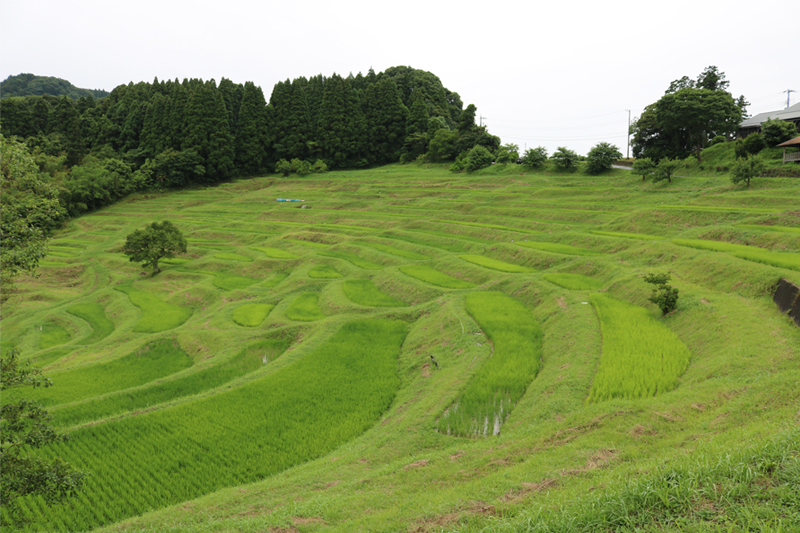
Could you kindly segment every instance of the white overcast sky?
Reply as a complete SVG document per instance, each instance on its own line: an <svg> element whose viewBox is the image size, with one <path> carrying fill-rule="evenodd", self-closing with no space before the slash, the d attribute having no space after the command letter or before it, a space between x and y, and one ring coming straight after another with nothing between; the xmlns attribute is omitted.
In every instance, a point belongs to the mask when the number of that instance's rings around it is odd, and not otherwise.
<svg viewBox="0 0 800 533"><path fill-rule="evenodd" d="M788 89L794 89L792 104L800 101L800 35L797 31L798 0L696 0L482 1L312 1L172 0L124 2L88 0L0 0L0 79L25 72L63 78L82 88L111 90L119 84L160 79L227 78L239 83L252 81L261 86L268 100L275 82L301 76L366 73L371 66L377 73L391 66L406 65L438 74L446 88L459 93L465 105L473 102L490 132L523 148L543 145L551 152L562 144L584 155L598 141L610 141L625 153L628 112L634 117L663 94L671 81L685 75L695 78L707 65L715 65L726 74L734 97L743 94L751 103L750 114L784 108Z"/></svg>

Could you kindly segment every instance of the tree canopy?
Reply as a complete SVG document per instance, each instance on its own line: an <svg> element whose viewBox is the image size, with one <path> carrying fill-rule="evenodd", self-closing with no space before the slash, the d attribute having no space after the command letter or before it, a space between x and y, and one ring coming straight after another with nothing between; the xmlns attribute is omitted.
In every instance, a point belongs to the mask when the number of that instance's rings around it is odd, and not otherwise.
<svg viewBox="0 0 800 533"><path fill-rule="evenodd" d="M127 236L123 249L123 253L128 256L131 262L141 262L143 267L152 267L154 274L160 272L158 261L165 258L173 258L176 254L187 253L187 243L180 230L167 220L162 222L153 222L142 230L137 230Z"/></svg>
<svg viewBox="0 0 800 533"><path fill-rule="evenodd" d="M729 83L722 72L712 65L706 69L694 80L684 77L671 83L664 96L654 103L646 107L641 116L631 125L633 154L635 158L644 157L659 159L664 157L684 158L693 152L700 161L702 151L715 136L732 136L745 114L747 103L743 97L736 99L726 90Z"/></svg>
<svg viewBox="0 0 800 533"><path fill-rule="evenodd" d="M48 387L52 382L42 376L39 368L20 362L18 349L12 349L0 358L0 393L5 396L0 407L0 461L0 501L5 509L0 514L0 524L18 526L24 524L24 517L16 505L17 498L29 495L40 495L49 503L66 499L80 490L85 474L76 470L60 458L50 460L28 453L32 450L54 442L67 440L68 436L55 430L51 425L51 415L38 404L18 395L8 398L9 390L24 387Z"/></svg>

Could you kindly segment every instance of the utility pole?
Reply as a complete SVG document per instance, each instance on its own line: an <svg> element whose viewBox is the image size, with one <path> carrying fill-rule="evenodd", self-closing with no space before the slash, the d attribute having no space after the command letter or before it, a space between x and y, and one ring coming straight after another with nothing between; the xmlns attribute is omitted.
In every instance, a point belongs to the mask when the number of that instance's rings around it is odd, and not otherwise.
<svg viewBox="0 0 800 533"><path fill-rule="evenodd" d="M629 109L625 111L629 112L628 113L628 120L627 141L627 149L626 158L629 159L630 157L630 122L631 112Z"/></svg>
<svg viewBox="0 0 800 533"><path fill-rule="evenodd" d="M787 102L786 106L787 108L790 107L790 94L793 92L797 92L797 91L790 89L788 89L784 91L781 91L787 93Z"/></svg>
<svg viewBox="0 0 800 533"><path fill-rule="evenodd" d="M483 127L483 120L487 118L487 117L480 116L479 119L480 123L480 127Z"/></svg>

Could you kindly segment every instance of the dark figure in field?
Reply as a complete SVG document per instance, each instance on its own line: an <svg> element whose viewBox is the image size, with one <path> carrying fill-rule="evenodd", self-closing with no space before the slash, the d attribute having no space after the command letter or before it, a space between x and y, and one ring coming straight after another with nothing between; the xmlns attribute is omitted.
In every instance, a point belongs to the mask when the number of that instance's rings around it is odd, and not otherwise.
<svg viewBox="0 0 800 533"><path fill-rule="evenodd" d="M439 368L439 364L438 362L432 354L431 353L430 358L432 363L437 369Z"/></svg>

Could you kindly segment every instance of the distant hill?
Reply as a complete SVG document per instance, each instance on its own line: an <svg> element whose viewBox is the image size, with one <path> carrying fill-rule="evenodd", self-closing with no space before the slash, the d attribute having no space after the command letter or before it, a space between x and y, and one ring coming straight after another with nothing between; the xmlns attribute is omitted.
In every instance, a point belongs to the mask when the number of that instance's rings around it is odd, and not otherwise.
<svg viewBox="0 0 800 533"><path fill-rule="evenodd" d="M28 73L23 73L15 76L10 76L0 83L0 98L6 98L12 96L47 95L59 96L64 95L76 100L82 97L92 96L97 99L108 96L109 92L97 89L93 90L76 87L66 80L49 76L38 76Z"/></svg>

